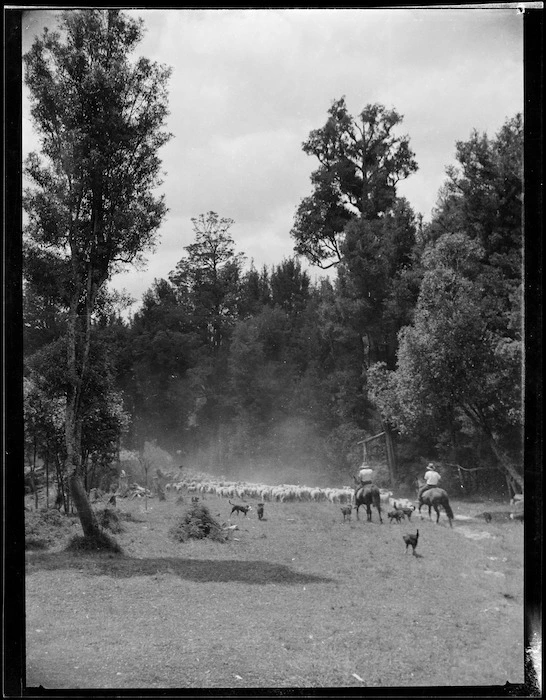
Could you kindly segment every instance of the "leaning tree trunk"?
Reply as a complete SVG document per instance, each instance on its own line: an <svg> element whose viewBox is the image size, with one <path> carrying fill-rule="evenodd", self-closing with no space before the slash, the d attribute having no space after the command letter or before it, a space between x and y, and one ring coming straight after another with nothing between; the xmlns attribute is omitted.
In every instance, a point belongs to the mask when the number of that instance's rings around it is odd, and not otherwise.
<svg viewBox="0 0 546 700"><path fill-rule="evenodd" d="M74 401L70 396L67 402L66 421L66 436L67 459L66 463L70 493L81 524L84 536L92 538L100 533L100 529L94 513L89 502L84 486L81 471L81 457L80 453L81 427L75 413Z"/></svg>
<svg viewBox="0 0 546 700"><path fill-rule="evenodd" d="M75 292L72 301L68 323L67 344L67 366L68 386L65 419L66 464L71 497L76 509L82 528L85 537L93 538L100 534L100 529L94 513L89 502L84 486L82 477L81 450L81 421L80 412L81 390L86 364L86 359L89 352L90 338L89 328L90 320L90 313L86 313L85 324L86 328L83 334L78 332L78 322L80 318L78 313L79 301L79 294ZM77 360L79 354L81 359L79 368ZM86 312L90 308L86 304Z"/></svg>
<svg viewBox="0 0 546 700"><path fill-rule="evenodd" d="M523 492L524 488L524 481L523 474L517 471L512 461L504 452L499 445L488 422L483 417L478 410L472 411L468 406L463 409L474 425L480 430L487 440L492 451L498 462L499 469L505 473Z"/></svg>
<svg viewBox="0 0 546 700"><path fill-rule="evenodd" d="M515 483L520 488L522 493L524 489L524 482L523 475L517 471L511 462L499 447L495 439L492 435L488 436L491 448L499 463L499 465L507 478L507 484L509 484L508 490L514 490L510 484Z"/></svg>

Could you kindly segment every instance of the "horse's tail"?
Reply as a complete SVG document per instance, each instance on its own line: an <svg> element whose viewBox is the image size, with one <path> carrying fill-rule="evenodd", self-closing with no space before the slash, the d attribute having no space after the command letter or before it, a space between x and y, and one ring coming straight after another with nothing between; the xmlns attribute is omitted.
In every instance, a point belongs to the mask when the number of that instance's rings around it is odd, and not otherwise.
<svg viewBox="0 0 546 700"><path fill-rule="evenodd" d="M454 519L454 514L447 498L446 498L444 502L444 508L447 516L450 520Z"/></svg>

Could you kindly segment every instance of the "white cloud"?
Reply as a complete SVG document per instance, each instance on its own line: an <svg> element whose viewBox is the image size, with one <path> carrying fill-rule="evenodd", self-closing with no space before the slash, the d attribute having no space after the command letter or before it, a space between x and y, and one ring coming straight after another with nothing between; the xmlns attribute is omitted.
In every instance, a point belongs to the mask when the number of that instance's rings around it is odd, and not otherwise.
<svg viewBox="0 0 546 700"><path fill-rule="evenodd" d="M309 177L318 163L303 153L300 146L311 130L324 125L331 102L345 94L350 112L356 114L369 103L379 102L405 116L399 133L408 133L420 170L398 188L416 210L428 218L445 177L445 168L454 158L456 140L466 140L474 128L493 136L507 119L523 109L523 18L513 9L456 9L450 10L381 9L163 10L129 10L130 15L143 17L147 31L137 53L171 66L169 130L176 136L161 152L166 175L163 187L169 212L161 230L161 244L149 261L148 272L125 275L114 281L139 297L156 277L166 277L193 238L190 218L211 210L235 220L232 232L237 245L257 266L277 264L292 254L293 244L289 234L295 210L302 197L311 193ZM53 11L28 11L24 48L29 48L32 34L44 26ZM33 139L24 123L25 144Z"/></svg>

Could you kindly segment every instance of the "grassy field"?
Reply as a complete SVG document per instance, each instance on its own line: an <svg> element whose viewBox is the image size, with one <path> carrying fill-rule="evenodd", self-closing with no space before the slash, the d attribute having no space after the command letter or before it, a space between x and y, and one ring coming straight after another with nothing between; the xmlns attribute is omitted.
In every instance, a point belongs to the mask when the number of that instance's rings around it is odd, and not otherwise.
<svg viewBox="0 0 546 700"><path fill-rule="evenodd" d="M264 521L258 520L254 509L248 517L234 515L230 522L239 526L227 543L194 539L182 544L169 538L168 531L185 509L171 493L166 502L136 500L117 500L124 530L115 537L123 549L123 555L71 553L64 550L70 535L82 533L77 519L63 518L63 525L51 525L50 547L26 552L26 632L27 686L55 689L137 689L398 687L502 685L524 681L523 596L523 524L506 519L506 504L452 502L456 519L451 530L443 513L439 524L413 515L411 522L379 524L375 510L370 524L361 508L360 521L344 522L339 506L323 503L266 504ZM228 523L231 506L224 500L210 496L205 502L217 519ZM416 556L405 552L403 533L421 531ZM494 514L489 525L479 515L486 509Z"/></svg>

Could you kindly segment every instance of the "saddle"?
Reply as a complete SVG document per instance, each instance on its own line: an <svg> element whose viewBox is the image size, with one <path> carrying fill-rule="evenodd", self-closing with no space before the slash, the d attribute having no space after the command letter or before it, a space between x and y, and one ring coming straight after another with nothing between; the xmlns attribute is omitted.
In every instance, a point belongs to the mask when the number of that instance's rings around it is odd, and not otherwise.
<svg viewBox="0 0 546 700"><path fill-rule="evenodd" d="M443 488L438 485L426 485L420 490L418 498L422 500L423 496L428 492L435 489L445 491Z"/></svg>
<svg viewBox="0 0 546 700"><path fill-rule="evenodd" d="M357 485L355 489L355 497L360 491L364 495L371 492L373 488L378 488L372 483L374 482L366 482L362 484Z"/></svg>

